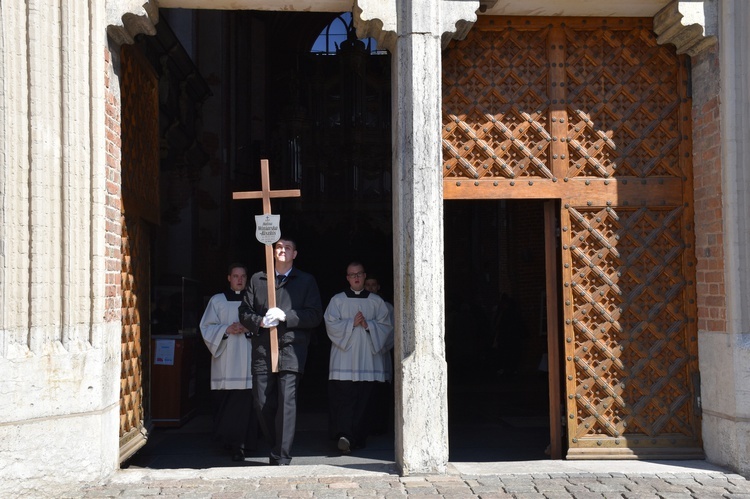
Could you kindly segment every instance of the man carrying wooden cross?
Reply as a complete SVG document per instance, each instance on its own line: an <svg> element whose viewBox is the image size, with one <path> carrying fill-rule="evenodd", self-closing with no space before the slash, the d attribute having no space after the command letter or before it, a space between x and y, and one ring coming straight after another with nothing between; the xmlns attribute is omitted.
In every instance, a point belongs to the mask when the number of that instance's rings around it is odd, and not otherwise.
<svg viewBox="0 0 750 499"><path fill-rule="evenodd" d="M273 465L288 465L291 461L291 449L295 433L297 389L300 377L304 370L311 334L321 322L323 313L318 286L313 276L294 267L293 262L297 255L296 243L291 239L282 237L274 245L275 289L276 307L269 307L268 278L266 272L259 272L253 275L248 286L245 300L239 308L240 322L252 333L253 355L252 359L253 391L261 428L271 447L269 463ZM273 371L271 358L271 337L272 327L278 331L278 372Z"/></svg>

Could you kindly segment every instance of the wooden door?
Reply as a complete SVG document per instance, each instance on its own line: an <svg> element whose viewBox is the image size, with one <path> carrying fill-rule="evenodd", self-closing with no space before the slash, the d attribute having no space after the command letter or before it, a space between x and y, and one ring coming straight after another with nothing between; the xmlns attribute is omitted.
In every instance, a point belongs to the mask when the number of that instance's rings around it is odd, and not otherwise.
<svg viewBox="0 0 750 499"><path fill-rule="evenodd" d="M443 56L443 166L445 199L559 199L560 243L556 250L562 266L560 343L562 368L557 375L562 376L567 458L691 458L703 456L698 401L698 375L690 113L688 58L676 55L673 46L657 46L650 19L544 18L485 18L481 18L465 40L453 42Z"/></svg>
<svg viewBox="0 0 750 499"><path fill-rule="evenodd" d="M126 45L121 49L121 100L122 200L120 217L122 230L121 245L122 267L121 277L122 297L121 389L120 394L120 460L125 460L145 444L149 411L150 315L151 232L159 219L159 160L158 83L153 69L137 47Z"/></svg>

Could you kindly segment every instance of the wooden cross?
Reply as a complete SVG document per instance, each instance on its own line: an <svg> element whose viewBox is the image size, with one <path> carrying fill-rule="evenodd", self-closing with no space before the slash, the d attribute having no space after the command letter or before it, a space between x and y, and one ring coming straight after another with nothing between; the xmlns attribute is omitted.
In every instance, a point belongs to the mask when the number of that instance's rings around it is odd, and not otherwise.
<svg viewBox="0 0 750 499"><path fill-rule="evenodd" d="M301 197L300 189L271 191L270 186L268 159L261 159L261 165L262 185L260 191L233 192L233 199L257 199L259 198L263 200L263 215L271 215L271 198ZM270 244L265 244L265 251L267 282L268 304L269 308L276 307L275 278L275 269L273 253L273 246ZM278 342L277 327L271 327L270 332L271 366L272 372L278 372Z"/></svg>

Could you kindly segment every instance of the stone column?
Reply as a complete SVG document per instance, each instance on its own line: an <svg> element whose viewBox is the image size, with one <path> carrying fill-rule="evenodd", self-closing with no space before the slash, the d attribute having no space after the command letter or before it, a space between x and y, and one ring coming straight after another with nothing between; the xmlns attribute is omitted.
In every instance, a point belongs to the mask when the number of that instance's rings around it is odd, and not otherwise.
<svg viewBox="0 0 750 499"><path fill-rule="evenodd" d="M118 461L120 322L105 319L105 242L104 197L111 179L105 175L105 48L105 2L92 0L31 0L24 2L0 2L0 73L3 81L0 96L0 310L0 390L3 408L0 412L0 496L8 483L11 488L34 480L55 481L102 478L116 469ZM110 275L119 278L119 263Z"/></svg>
<svg viewBox="0 0 750 499"><path fill-rule="evenodd" d="M750 164L750 90L748 83L750 39L746 28L750 19L750 4L745 0L721 0L719 16L719 74L714 77L719 79L719 130L721 155L724 270L726 305L726 331L715 328L699 331L699 351L703 406L703 434L707 460L727 466L744 475L750 474L750 392L747 387L750 374L750 285L750 176L747 169Z"/></svg>
<svg viewBox="0 0 750 499"><path fill-rule="evenodd" d="M443 199L441 162L441 48L456 31L466 31L475 20L479 2L450 2L438 0L396 0L392 2L364 0L354 8L358 36L373 36L390 51L392 58L394 279L395 309L395 459L402 475L417 473L444 473L448 460L447 368L445 357L444 322Z"/></svg>

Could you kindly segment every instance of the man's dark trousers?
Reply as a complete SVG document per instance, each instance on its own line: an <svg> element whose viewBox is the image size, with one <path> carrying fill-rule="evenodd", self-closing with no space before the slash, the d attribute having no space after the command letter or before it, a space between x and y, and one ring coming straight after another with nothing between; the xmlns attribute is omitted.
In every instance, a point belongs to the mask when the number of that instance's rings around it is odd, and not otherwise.
<svg viewBox="0 0 750 499"><path fill-rule="evenodd" d="M291 460L290 452L295 434L296 407L297 397L296 392L300 376L298 372L282 371L277 373L257 373L253 375L253 390L255 397L256 408L261 429L268 442L275 446L270 451L271 464L289 464ZM280 404L282 409L276 411Z"/></svg>

